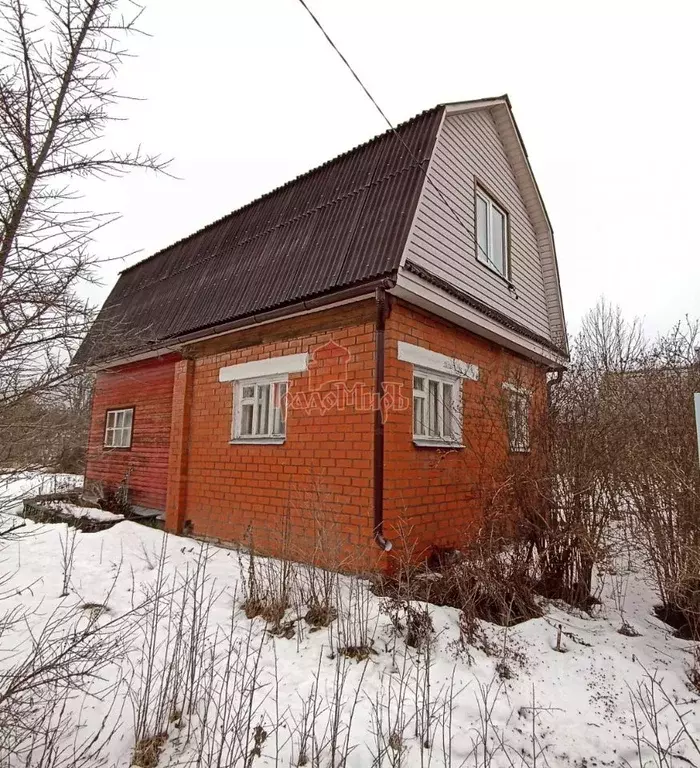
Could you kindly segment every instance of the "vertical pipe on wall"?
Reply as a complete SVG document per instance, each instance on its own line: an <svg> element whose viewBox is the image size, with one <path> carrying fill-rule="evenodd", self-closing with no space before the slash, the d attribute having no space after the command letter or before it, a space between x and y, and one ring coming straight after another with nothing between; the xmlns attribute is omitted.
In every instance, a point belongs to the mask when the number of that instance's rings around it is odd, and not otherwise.
<svg viewBox="0 0 700 768"><path fill-rule="evenodd" d="M376 301L375 360L375 390L374 439L374 540L380 548L387 552L392 549L392 543L384 537L383 522L384 460L384 429L383 406L385 363L385 329L389 308L386 292L384 288L377 288L375 293Z"/></svg>
<svg viewBox="0 0 700 768"><path fill-rule="evenodd" d="M555 375L551 378L547 378L546 384L547 392L547 406L550 407L552 402L552 391L553 387L561 383L565 368L559 368L557 369L548 369L546 376L551 372Z"/></svg>

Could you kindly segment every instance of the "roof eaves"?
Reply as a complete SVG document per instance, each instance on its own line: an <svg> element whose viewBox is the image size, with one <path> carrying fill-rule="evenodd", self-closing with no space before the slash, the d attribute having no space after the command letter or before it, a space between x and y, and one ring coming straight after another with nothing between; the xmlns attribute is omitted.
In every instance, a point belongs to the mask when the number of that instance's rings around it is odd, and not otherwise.
<svg viewBox="0 0 700 768"><path fill-rule="evenodd" d="M349 296L357 295L359 291L373 291L377 287L392 288L396 281L397 269L393 268L378 274L369 279L360 280L330 289L316 292L290 302L285 302L268 306L261 310L234 316L213 325L206 324L198 326L173 334L164 336L161 341L172 343L179 343L204 331L211 331L215 328L231 326L231 330L235 330L237 325L244 322L258 324L275 319L282 319L288 315L299 311L300 306L305 311L321 307L325 304L343 300Z"/></svg>
<svg viewBox="0 0 700 768"><path fill-rule="evenodd" d="M472 308L506 328L532 341L553 352L567 361L570 359L568 350L561 348L555 343L518 322L491 306L465 292L419 265L407 259L405 265L406 269L427 282L460 300Z"/></svg>

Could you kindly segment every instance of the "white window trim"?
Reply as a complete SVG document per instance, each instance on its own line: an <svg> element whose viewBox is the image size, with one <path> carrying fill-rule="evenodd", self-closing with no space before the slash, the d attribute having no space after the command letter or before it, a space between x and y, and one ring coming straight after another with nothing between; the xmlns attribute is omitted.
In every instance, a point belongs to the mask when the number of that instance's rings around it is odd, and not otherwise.
<svg viewBox="0 0 700 768"><path fill-rule="evenodd" d="M300 373L308 370L309 353L293 354L238 364L221 368L219 372L219 382L225 382L255 379L292 373Z"/></svg>
<svg viewBox="0 0 700 768"><path fill-rule="evenodd" d="M510 434L510 429L508 429L508 437L509 451L513 453L529 453L531 450L531 441L529 417L530 416L531 400L532 391L528 389L509 382L504 382L502 386L510 395L516 395L528 400L527 420L525 425L526 433L526 444L516 444L513 438L516 437ZM508 409L511 409L510 396L507 405ZM509 428L510 421L508 417L507 422Z"/></svg>
<svg viewBox="0 0 700 768"><path fill-rule="evenodd" d="M509 382L504 382L502 385L504 389L520 394L528 396L531 396L532 390L523 387L513 383Z"/></svg>
<svg viewBox="0 0 700 768"><path fill-rule="evenodd" d="M286 440L286 432L287 420L285 412L285 434L253 435L241 435L240 431L242 420L242 412L243 404L242 391L243 387L270 384L270 398L273 398L274 384L284 383L288 388L288 375L286 373L280 375L262 376L246 379L234 379L233 396L233 414L230 444L269 445L282 445ZM253 417L255 421L255 408Z"/></svg>
<svg viewBox="0 0 700 768"><path fill-rule="evenodd" d="M403 341L398 341L398 360L407 362L426 370L454 377L459 377L474 380L479 380L479 369L476 365L429 350Z"/></svg>
<svg viewBox="0 0 700 768"><path fill-rule="evenodd" d="M478 223L475 217L475 238L477 254L477 259L502 278L509 280L510 257L508 244L509 242L509 218L506 210L501 206L487 193L481 187L477 187L476 192L476 197L481 199L486 203L487 209L487 253L483 254L479 242L477 229ZM499 270L492 258L491 249L493 240L491 232L492 224L492 209L496 209L503 217L504 221L503 244L503 271Z"/></svg>
<svg viewBox="0 0 700 768"><path fill-rule="evenodd" d="M414 365L411 382L411 407L414 408L415 390L413 386L415 376L422 376L427 380L431 380L452 385L453 400L451 410L453 417L453 424L456 434L451 438L443 436L433 437L426 435L417 435L414 431L414 424L415 414L412 413L411 425L414 445L421 447L452 448L463 448L463 428L462 377L458 375L448 375L433 368L428 368ZM426 388L426 413L428 397Z"/></svg>
<svg viewBox="0 0 700 768"><path fill-rule="evenodd" d="M131 448L133 439L134 413L134 406L125 408L107 409L105 415L105 428L103 438L103 447L110 449L118 449L127 450ZM114 414L114 423L116 424L117 415L121 413L130 413L131 417L128 432L126 427L109 427L109 419L111 414ZM128 433L128 442L126 445L120 444L108 443L108 435L111 431L113 438L118 432L121 434Z"/></svg>

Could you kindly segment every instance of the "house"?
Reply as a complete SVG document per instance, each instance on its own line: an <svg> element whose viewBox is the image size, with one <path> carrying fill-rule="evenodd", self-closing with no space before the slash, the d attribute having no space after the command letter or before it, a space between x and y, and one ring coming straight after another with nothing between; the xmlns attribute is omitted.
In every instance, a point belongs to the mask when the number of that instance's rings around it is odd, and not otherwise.
<svg viewBox="0 0 700 768"><path fill-rule="evenodd" d="M479 516L485 484L505 455L529 451L528 419L534 406L543 401L547 372L563 368L568 358L564 318L552 229L506 96L438 106L303 175L122 272L74 362L97 371L85 478L118 485L127 476L132 503L164 512L166 529L233 543L252 538L256 549L307 559L331 550L362 565L372 564L401 539L419 550L455 546ZM499 417L487 403L506 402L505 418Z"/></svg>

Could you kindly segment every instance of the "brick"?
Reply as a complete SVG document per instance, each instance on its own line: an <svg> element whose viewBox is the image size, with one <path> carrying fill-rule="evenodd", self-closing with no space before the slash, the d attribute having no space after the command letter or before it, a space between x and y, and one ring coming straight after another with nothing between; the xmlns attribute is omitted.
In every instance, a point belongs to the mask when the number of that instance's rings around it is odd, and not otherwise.
<svg viewBox="0 0 700 768"><path fill-rule="evenodd" d="M167 526L179 531L187 519L197 535L243 543L252 530L254 547L272 555L290 551L296 559L307 559L317 546L319 532L334 540L325 546L334 553L327 565L337 566L340 559L363 566L387 561L372 543L374 411L362 408L371 405L375 371L374 304L371 300L233 333L188 347L189 361L171 357L111 370L98 375L91 427L87 476L117 483L129 468L134 502L167 510ZM385 468L384 511L386 534L398 540L400 531L408 529L419 552L434 546L460 546L466 531L480 518L483 493L508 449L505 421L496 407L505 378L514 374L529 381L538 398L544 398L545 371L531 362L398 300L393 306L386 328L386 380L401 388L407 399L407 410L388 412L385 427ZM233 407L232 384L218 382L219 367L286 354L310 352L332 340L350 352L347 368L349 388L359 385L370 398L322 413L319 407L289 410L286 442L282 446L229 445ZM480 365L480 381L463 381L464 450L452 451L418 448L412 442L412 366L396 357L399 339ZM133 450L119 453L102 450L105 409L136 404ZM328 379L341 380L347 370L331 350L314 359L311 371L290 376L290 391L308 393L318 386L322 395L333 389Z"/></svg>
<svg viewBox="0 0 700 768"><path fill-rule="evenodd" d="M516 377L533 390L533 399L543 402L546 385L545 369L509 351L402 302L396 302L387 323L386 379L395 381L409 394L412 389L412 366L397 359L397 342L401 340L423 346L440 353L478 364L480 368L480 381L463 381L463 441L466 448L456 451L416 448L412 443L412 411L391 414L385 425L385 457L384 519L388 534L403 527L412 528L413 543L420 552L433 546L457 547L463 544L466 536L482 513L482 492L502 462L508 449L507 430L503 412L502 381Z"/></svg>

